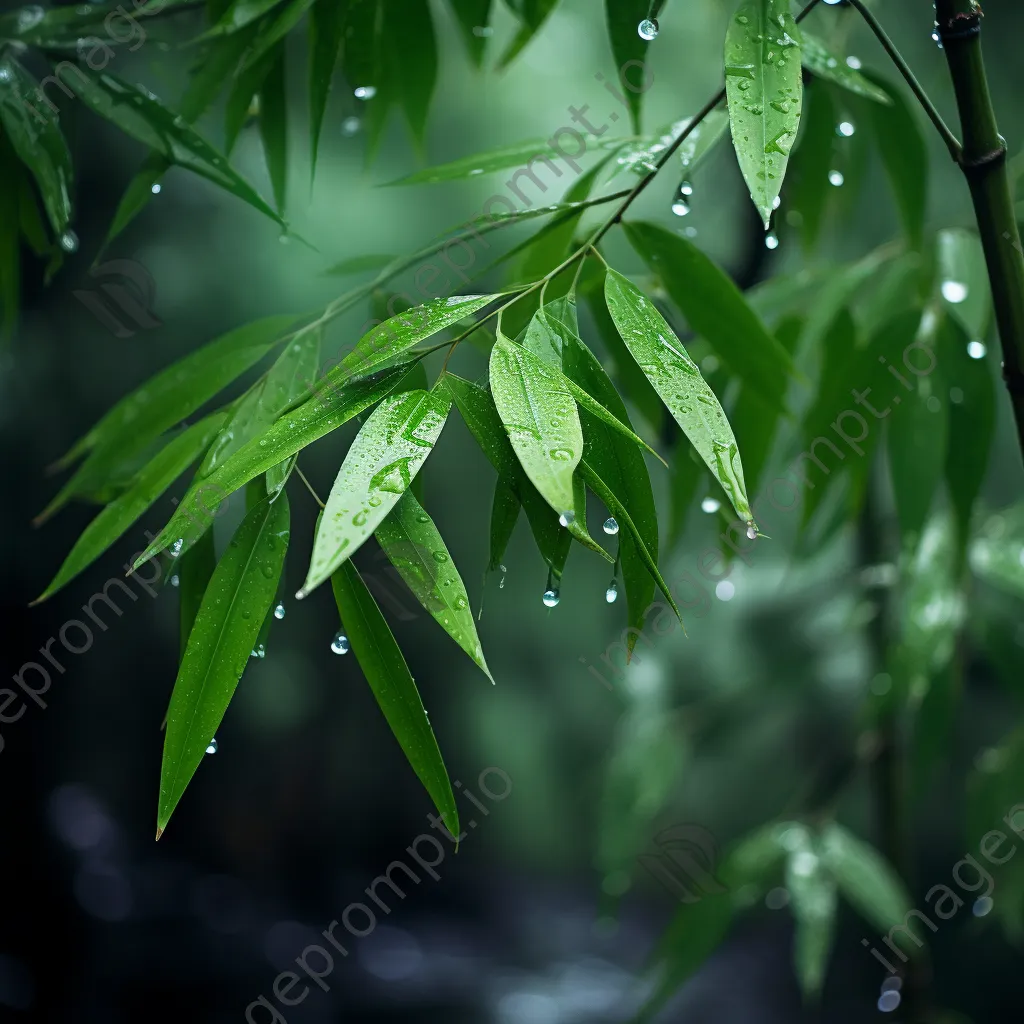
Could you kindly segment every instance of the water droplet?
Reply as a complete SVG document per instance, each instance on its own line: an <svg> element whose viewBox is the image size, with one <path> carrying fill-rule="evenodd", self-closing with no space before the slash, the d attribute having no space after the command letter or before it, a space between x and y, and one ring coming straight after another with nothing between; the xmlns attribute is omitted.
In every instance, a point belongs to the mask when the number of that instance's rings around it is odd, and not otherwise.
<svg viewBox="0 0 1024 1024"><path fill-rule="evenodd" d="M774 231L767 233L765 237L765 247L770 250L774 250L778 248L780 243L778 236Z"/></svg>
<svg viewBox="0 0 1024 1024"><path fill-rule="evenodd" d="M262 644L258 644L257 647L252 650L250 657L254 657L262 660L265 656L265 646Z"/></svg>
<svg viewBox="0 0 1024 1024"><path fill-rule="evenodd" d="M720 501L710 496L704 498L701 503L701 507L702 511L708 514L714 514L721 508Z"/></svg>
<svg viewBox="0 0 1024 1024"><path fill-rule="evenodd" d="M746 533L748 539L755 540L758 536L758 532L756 527L752 521L748 521Z"/></svg>
<svg viewBox="0 0 1024 1024"><path fill-rule="evenodd" d="M977 899L972 906L972 912L975 917L982 917L987 915L993 909L993 899L989 896L984 896Z"/></svg>
<svg viewBox="0 0 1024 1024"><path fill-rule="evenodd" d="M505 584L505 576L507 572L507 568L504 564L500 564L499 568L502 574L502 576L499 582L499 589L503 589Z"/></svg>
<svg viewBox="0 0 1024 1024"><path fill-rule="evenodd" d="M159 194L162 190L162 185L158 182L151 185L151 193L155 195L155 194Z"/></svg>
<svg viewBox="0 0 1024 1024"><path fill-rule="evenodd" d="M371 85L369 86L359 86L354 89L354 97L361 100L371 100L376 94L377 88Z"/></svg>
<svg viewBox="0 0 1024 1024"><path fill-rule="evenodd" d="M276 620L282 620L286 614L286 609L283 603L279 602L276 606L273 613Z"/></svg>
<svg viewBox="0 0 1024 1024"><path fill-rule="evenodd" d="M62 249L68 253L73 253L77 251L79 243L78 238L74 231L69 229L60 235L59 243Z"/></svg>
<svg viewBox="0 0 1024 1024"><path fill-rule="evenodd" d="M858 57L851 55L846 58L846 63L848 67L854 70L858 70L862 68L862 62Z"/></svg>
<svg viewBox="0 0 1024 1024"><path fill-rule="evenodd" d="M350 643L348 638L340 630L334 637L331 644L331 648L332 652L338 655L345 655L350 649Z"/></svg>
<svg viewBox="0 0 1024 1024"><path fill-rule="evenodd" d="M549 608L554 608L559 604L560 598L560 594L558 589L549 589L544 592L542 598L543 604Z"/></svg>
<svg viewBox="0 0 1024 1024"><path fill-rule="evenodd" d="M894 990L889 990L881 994L878 1000L877 1005L878 1010L882 1012L892 1012L898 1008L901 1001L901 997L899 992Z"/></svg>
<svg viewBox="0 0 1024 1024"><path fill-rule="evenodd" d="M844 121L838 125L836 130L838 135L842 137L850 137L854 135L856 130L855 126L852 122Z"/></svg>
<svg viewBox="0 0 1024 1024"><path fill-rule="evenodd" d="M953 280L944 280L941 285L941 292L944 299L952 304L958 304L963 302L967 299L969 292L968 286L961 282Z"/></svg>
<svg viewBox="0 0 1024 1024"><path fill-rule="evenodd" d="M603 523L603 529L606 534L611 535L616 535L619 531L619 525L617 521L614 517L610 517Z"/></svg>
<svg viewBox="0 0 1024 1024"><path fill-rule="evenodd" d="M213 737L206 748L205 753L209 755L215 754L218 752L219 746L217 739Z"/></svg>
<svg viewBox="0 0 1024 1024"><path fill-rule="evenodd" d="M777 210L781 205L781 196L776 196L773 202L772 206L773 210Z"/></svg>
<svg viewBox="0 0 1024 1024"><path fill-rule="evenodd" d="M683 181L680 186L679 191L682 196L692 196L693 192L693 185L688 181Z"/></svg>
<svg viewBox="0 0 1024 1024"><path fill-rule="evenodd" d="M170 555L175 558L179 556L182 550L184 542L184 538L177 538L170 547L169 550Z"/></svg>
<svg viewBox="0 0 1024 1024"><path fill-rule="evenodd" d="M357 134L361 128L361 120L357 117L353 116L349 116L342 121L341 128L341 132L344 137L351 137Z"/></svg>
<svg viewBox="0 0 1024 1024"><path fill-rule="evenodd" d="M983 342L976 340L971 340L967 346L967 352L970 358L975 359L983 359L987 352L987 349Z"/></svg>
<svg viewBox="0 0 1024 1024"><path fill-rule="evenodd" d="M659 26L657 21L653 19L644 19L639 23L637 31L640 37L646 41L651 41L656 38L659 32Z"/></svg>
<svg viewBox="0 0 1024 1024"><path fill-rule="evenodd" d="M943 49L943 44L940 35L936 27L931 34L932 41L936 44L939 49Z"/></svg>
<svg viewBox="0 0 1024 1024"><path fill-rule="evenodd" d="M613 579L608 586L605 593L605 599L608 604L615 603L618 597L618 586L617 581Z"/></svg>
<svg viewBox="0 0 1024 1024"><path fill-rule="evenodd" d="M671 206L671 211L674 215L682 217L689 214L691 207L686 201L679 197Z"/></svg>
<svg viewBox="0 0 1024 1024"><path fill-rule="evenodd" d="M565 511L559 515L559 523L563 528L567 528L574 522L576 517L574 511Z"/></svg>
<svg viewBox="0 0 1024 1024"><path fill-rule="evenodd" d="M729 601L735 596L735 586L730 580L722 580L716 585L715 592L718 599L724 601Z"/></svg>
<svg viewBox="0 0 1024 1024"><path fill-rule="evenodd" d="M845 181L844 175L839 170L831 170L828 175L828 179L831 185L835 187L841 187Z"/></svg>

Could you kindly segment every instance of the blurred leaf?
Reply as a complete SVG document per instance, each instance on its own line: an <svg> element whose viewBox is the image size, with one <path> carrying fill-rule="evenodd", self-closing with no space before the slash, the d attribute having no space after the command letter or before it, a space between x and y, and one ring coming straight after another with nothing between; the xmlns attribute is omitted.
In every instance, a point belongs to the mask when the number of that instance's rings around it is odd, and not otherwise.
<svg viewBox="0 0 1024 1024"><path fill-rule="evenodd" d="M917 118L900 92L872 75L872 81L887 93L891 102L887 105L873 105L870 109L870 121L881 158L892 188L901 220L910 244L914 248L920 248L927 205L928 163L927 149Z"/></svg>
<svg viewBox="0 0 1024 1024"><path fill-rule="evenodd" d="M671 511L668 532L668 548L672 549L684 533L689 511L700 485L706 474L706 467L693 448L687 442L677 448L671 466L670 494L671 498Z"/></svg>
<svg viewBox="0 0 1024 1024"><path fill-rule="evenodd" d="M559 0L515 0L514 7L522 22L521 27L498 62L498 69L505 69L511 62L532 39L556 7Z"/></svg>
<svg viewBox="0 0 1024 1024"><path fill-rule="evenodd" d="M783 413L787 412L784 402L787 375L796 373L790 356L765 328L730 278L691 242L663 228L643 222L632 222L624 225L628 239L653 272L660 276L673 302L682 312L694 332L705 338L730 369L762 397L766 403Z"/></svg>
<svg viewBox="0 0 1024 1024"><path fill-rule="evenodd" d="M340 58L346 18L349 5L338 0L315 0L309 15L308 35L309 97L311 148L311 179L315 172L323 121L334 75Z"/></svg>
<svg viewBox="0 0 1024 1024"><path fill-rule="evenodd" d="M495 571L499 569L517 523L521 506L518 497L506 478L499 475L495 483L490 522L490 541L488 571Z"/></svg>
<svg viewBox="0 0 1024 1024"><path fill-rule="evenodd" d="M649 43L640 37L638 30L639 23L649 17L650 0L605 0L605 13L615 67L620 77L623 73L622 69L631 62L645 63ZM634 134L641 131L641 117L642 93L629 91L627 96Z"/></svg>
<svg viewBox="0 0 1024 1024"><path fill-rule="evenodd" d="M383 6L384 16L382 36L385 43L383 52L394 65L389 70L397 100L404 112L415 141L422 147L429 108L437 77L437 44L428 0L404 0L401 4L388 3Z"/></svg>
<svg viewBox="0 0 1024 1024"><path fill-rule="evenodd" d="M169 706L161 772L157 838L161 835L221 722L239 680L247 664L268 607L274 599L288 545L290 529L289 506L285 495L275 502L264 501L247 513L219 562L203 598L181 664Z"/></svg>
<svg viewBox="0 0 1024 1024"><path fill-rule="evenodd" d="M262 19L259 23L259 29L243 57L240 70L242 72L258 63L273 50L283 51L285 37L295 28L312 5L315 0L289 0L289 2L277 9L272 16Z"/></svg>
<svg viewBox="0 0 1024 1024"><path fill-rule="evenodd" d="M944 229L937 234L939 288L945 307L967 330L971 339L981 340L986 337L992 310L991 293L983 248L977 234L961 229Z"/></svg>
<svg viewBox="0 0 1024 1024"><path fill-rule="evenodd" d="M210 530L187 552L180 559L177 567L179 596L180 646L179 662L183 660L188 641L203 598L216 567L216 557L213 531Z"/></svg>
<svg viewBox="0 0 1024 1024"><path fill-rule="evenodd" d="M452 835L458 837L460 833L458 813L447 772L420 696L403 656L377 605L352 562L347 560L331 577L333 591L343 626L354 653L378 704L402 750L430 797Z"/></svg>
<svg viewBox="0 0 1024 1024"><path fill-rule="evenodd" d="M836 84L851 92L888 106L892 101L888 93L875 85L845 61L832 54L820 38L802 30L802 41L801 56L804 67L818 76Z"/></svg>
<svg viewBox="0 0 1024 1024"><path fill-rule="evenodd" d="M392 255L374 254L367 254L347 259L333 265L324 272L325 275L338 276L343 276L359 274L372 270L379 270L386 267L395 262L397 258Z"/></svg>
<svg viewBox="0 0 1024 1024"><path fill-rule="evenodd" d="M427 610L493 683L493 678L485 661L465 586L435 524L410 491L406 491L393 509L376 530L376 537L385 553L422 606Z"/></svg>
<svg viewBox="0 0 1024 1024"><path fill-rule="evenodd" d="M794 951L796 973L805 999L817 999L821 990L833 941L836 909L836 884L823 864L816 844L808 837L804 842L794 845L787 863L786 884L790 897L790 904L796 924Z"/></svg>
<svg viewBox="0 0 1024 1024"><path fill-rule="evenodd" d="M946 458L945 473L949 498L956 515L961 556L969 538L972 512L986 475L995 434L997 401L995 387L987 359L973 359L968 353L969 338L960 323L945 315L939 329L939 359L944 377L951 385L948 403L949 435ZM945 404L947 396L940 396Z"/></svg>
<svg viewBox="0 0 1024 1024"><path fill-rule="evenodd" d="M553 162L561 157L550 147L550 140L528 140L481 153L444 164L432 166L395 180L384 183L384 187L416 185L466 179L512 168L524 168L534 175L533 166L536 162L543 163L555 178L561 178L563 171ZM542 193L547 188L541 187Z"/></svg>
<svg viewBox="0 0 1024 1024"><path fill-rule="evenodd" d="M767 230L784 178L791 148L795 143L799 129L803 90L800 31L791 14L789 0L757 0L740 8L731 21L725 41L725 76L732 136L738 160L753 201Z"/></svg>
<svg viewBox="0 0 1024 1024"><path fill-rule="evenodd" d="M249 121L259 114L258 93L275 63L275 53L265 54L259 61L239 70L233 77L233 82L225 104L224 128L225 140L225 152L230 155L242 130Z"/></svg>
<svg viewBox="0 0 1024 1024"><path fill-rule="evenodd" d="M732 429L718 400L670 327L653 304L627 278L609 268L606 279L606 298L609 311L624 341L681 428L725 491L741 519L752 524L753 520L745 487L741 458Z"/></svg>
<svg viewBox="0 0 1024 1024"><path fill-rule="evenodd" d="M269 71L259 88L259 126L267 166L272 185L276 208L283 214L286 206L288 161L288 130L285 61L285 48L283 44L275 50Z"/></svg>
<svg viewBox="0 0 1024 1024"><path fill-rule="evenodd" d="M438 439L450 409L450 399L444 389L431 392L413 390L386 398L373 412L361 428L344 459L326 503L320 527L316 535L308 573L299 595L304 597L323 582L369 538L409 486Z"/></svg>
<svg viewBox="0 0 1024 1024"><path fill-rule="evenodd" d="M803 131L791 165L789 181L790 187L788 198L801 216L799 227L805 250L812 251L819 237L830 188L829 172L833 165L832 156L836 130L836 111L830 93L819 85L813 86L807 92L807 101L803 122Z"/></svg>
<svg viewBox="0 0 1024 1024"><path fill-rule="evenodd" d="M212 31L231 32L243 27L261 17L282 3L282 0L235 0L217 23Z"/></svg>
<svg viewBox="0 0 1024 1024"><path fill-rule="evenodd" d="M1000 590L1019 598L1024 597L1024 535L1024 506L1017 505L988 517L977 531L969 549L970 567L976 576Z"/></svg>
<svg viewBox="0 0 1024 1024"><path fill-rule="evenodd" d="M492 0L448 0L459 23L470 58L475 67L480 68L483 62L486 46L486 41L489 31Z"/></svg>
<svg viewBox="0 0 1024 1024"><path fill-rule="evenodd" d="M225 461L205 479L192 498L181 502L170 520L135 563L136 568L153 555L173 545L179 554L184 552L210 527L218 505L236 490L274 467L305 447L344 424L391 393L408 373L410 367L406 364L390 368L372 376L352 382L343 390L310 399L283 416L261 435L252 439Z"/></svg>

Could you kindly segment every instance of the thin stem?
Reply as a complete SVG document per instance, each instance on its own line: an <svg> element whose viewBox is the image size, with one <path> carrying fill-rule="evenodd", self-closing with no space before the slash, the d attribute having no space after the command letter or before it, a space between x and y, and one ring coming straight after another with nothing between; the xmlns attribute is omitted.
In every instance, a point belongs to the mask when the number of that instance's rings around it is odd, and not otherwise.
<svg viewBox="0 0 1024 1024"><path fill-rule="evenodd" d="M959 161L962 150L961 143L948 127L907 63L878 20L861 0L849 0L850 5L858 11L875 34L883 47L914 93L925 112L940 134L953 160Z"/></svg>
<svg viewBox="0 0 1024 1024"><path fill-rule="evenodd" d="M299 478L309 491L309 492L322 510L326 507L324 503L319 497L317 493L296 462L294 469Z"/></svg>

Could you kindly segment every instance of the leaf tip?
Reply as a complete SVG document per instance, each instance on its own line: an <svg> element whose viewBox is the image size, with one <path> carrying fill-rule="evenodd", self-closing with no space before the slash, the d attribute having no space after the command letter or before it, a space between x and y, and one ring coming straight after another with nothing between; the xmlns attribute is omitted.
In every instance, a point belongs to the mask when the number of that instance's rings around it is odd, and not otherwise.
<svg viewBox="0 0 1024 1024"><path fill-rule="evenodd" d="M155 841L159 841L164 833L164 829L158 826L156 830Z"/></svg>

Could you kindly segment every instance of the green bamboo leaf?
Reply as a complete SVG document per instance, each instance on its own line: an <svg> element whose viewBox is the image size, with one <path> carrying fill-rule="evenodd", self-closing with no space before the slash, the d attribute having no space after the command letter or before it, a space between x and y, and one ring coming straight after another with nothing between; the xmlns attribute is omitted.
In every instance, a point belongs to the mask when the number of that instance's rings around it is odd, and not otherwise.
<svg viewBox="0 0 1024 1024"><path fill-rule="evenodd" d="M377 605L352 562L347 560L331 577L333 591L343 626L358 662L391 730L414 771L427 791L451 834L457 838L460 834L458 813L446 768L416 686L400 650Z"/></svg>
<svg viewBox="0 0 1024 1024"><path fill-rule="evenodd" d="M262 142L277 209L282 215L285 209L287 192L288 153L288 117L286 89L285 46L281 44L274 50L270 69L259 90L259 125Z"/></svg>
<svg viewBox="0 0 1024 1024"><path fill-rule="evenodd" d="M88 452L88 457L40 516L40 520L47 518L74 496L89 493L105 483L120 464L142 451L157 438L192 413L262 358L297 320L296 316L272 316L236 329L211 342L159 373L120 401L68 451L58 464L62 468Z"/></svg>
<svg viewBox="0 0 1024 1024"><path fill-rule="evenodd" d="M70 194L73 177L71 157L57 120L38 97L39 86L36 80L18 61L4 57L0 62L0 122L20 160L33 175L54 233L59 237L67 231L72 212ZM8 178L4 188L12 187Z"/></svg>
<svg viewBox="0 0 1024 1024"><path fill-rule="evenodd" d="M225 153L230 156L244 127L254 118L258 111L257 95L274 64L274 54L265 54L260 60L250 64L233 75L232 85L225 103L224 117Z"/></svg>
<svg viewBox="0 0 1024 1024"><path fill-rule="evenodd" d="M183 553L210 527L221 503L236 490L350 420L391 393L408 373L409 365L404 364L352 383L341 391L310 399L284 415L262 434L253 438L206 477L191 498L182 501L169 521L134 564L135 569L153 555L168 548L176 555Z"/></svg>
<svg viewBox="0 0 1024 1024"><path fill-rule="evenodd" d="M836 110L830 92L820 84L812 84L807 94L803 131L791 164L787 199L801 214L799 229L805 250L809 251L813 249L819 237L825 211L832 187L828 175L833 166L833 151L836 138Z"/></svg>
<svg viewBox="0 0 1024 1024"><path fill-rule="evenodd" d="M887 933L898 923L904 922L912 906L908 892L896 872L875 849L836 823L832 823L823 830L818 850L824 866L833 876L843 895L865 920L880 931Z"/></svg>
<svg viewBox="0 0 1024 1024"><path fill-rule="evenodd" d="M121 44L130 44L141 37L136 31L122 36L127 21L110 24L108 19L119 14L124 18L124 13L108 5L95 3L56 7L45 10L37 5L26 5L0 16L0 38L17 41L44 50L77 50L83 41L102 39L108 48ZM148 0L144 4L133 1L129 8L137 16L142 17L163 12L169 13L195 5L194 0Z"/></svg>
<svg viewBox="0 0 1024 1024"><path fill-rule="evenodd" d="M225 413L215 413L190 427L169 443L138 473L130 488L101 511L81 535L54 578L35 603L43 601L59 590L90 565L130 528L139 518L190 465L197 460L213 439L225 421Z"/></svg>
<svg viewBox="0 0 1024 1024"><path fill-rule="evenodd" d="M649 43L638 35L638 25L649 17L650 7L648 0L605 0L605 14L615 67L621 69L631 62L645 62ZM639 133L641 129L641 118L642 92L629 92L628 97L633 133Z"/></svg>
<svg viewBox="0 0 1024 1024"><path fill-rule="evenodd" d="M367 271L383 269L396 262L397 258L393 255L375 254L367 254L349 258L332 265L324 272L325 276L344 276L361 274Z"/></svg>
<svg viewBox="0 0 1024 1024"><path fill-rule="evenodd" d="M490 392L450 373L445 373L444 383L476 441L501 478L505 479L517 497L528 518L537 546L556 579L561 577L571 544L572 535L558 524L547 503L527 477L521 466L502 423Z"/></svg>
<svg viewBox="0 0 1024 1024"><path fill-rule="evenodd" d="M483 62L489 31L492 0L449 0L461 28L466 48L475 67L480 68Z"/></svg>
<svg viewBox="0 0 1024 1024"><path fill-rule="evenodd" d="M283 0L235 0L230 6L211 31L217 33L228 33L236 31L241 28L262 17L280 4Z"/></svg>
<svg viewBox="0 0 1024 1024"><path fill-rule="evenodd" d="M213 530L206 532L200 540L180 558L177 568L179 597L180 645L179 660L183 659L189 638L197 616L200 606L216 567L216 557Z"/></svg>
<svg viewBox="0 0 1024 1024"><path fill-rule="evenodd" d="M233 170L224 156L219 153L179 115L175 115L149 93L124 82L114 76L105 73L90 77L81 74L76 78L68 77L69 86L89 108L125 133L160 153L167 159L207 179L269 217L287 230L288 226L245 180Z"/></svg>
<svg viewBox="0 0 1024 1024"><path fill-rule="evenodd" d="M558 0L516 0L513 6L522 23L519 30L498 62L498 69L505 69L533 38L557 6Z"/></svg>
<svg viewBox="0 0 1024 1024"><path fill-rule="evenodd" d="M315 173L322 126L332 82L341 52L347 6L334 0L316 0L310 11L308 31L309 59L309 94L311 153L311 180Z"/></svg>
<svg viewBox="0 0 1024 1024"><path fill-rule="evenodd" d="M499 569L518 520L521 505L514 489L505 477L499 475L496 481L492 505L490 524L490 541L488 571L495 571Z"/></svg>
<svg viewBox="0 0 1024 1024"><path fill-rule="evenodd" d="M555 163L561 156L551 148L549 140L527 140L512 145L484 152L447 163L426 168L407 176L384 183L384 187L418 185L465 179L510 169L533 168L535 164L543 165L554 179L562 178L563 170Z"/></svg>
<svg viewBox="0 0 1024 1024"><path fill-rule="evenodd" d="M643 535L621 500L601 478L586 460L581 460L580 466L583 479L605 505L619 523L620 527L625 526L634 541L639 555L650 574L662 591L669 605L681 621L681 615L673 597L658 568L656 559L647 546Z"/></svg>
<svg viewBox="0 0 1024 1024"><path fill-rule="evenodd" d="M977 234L963 229L944 229L937 235L939 291L946 308L964 327L972 339L984 339L987 335L992 309L991 294L983 248Z"/></svg>
<svg viewBox="0 0 1024 1024"><path fill-rule="evenodd" d="M850 63L854 58L844 60L834 55L820 38L802 29L801 54L804 67L818 76L836 84L851 92L885 105L891 104L891 98L884 90L877 87L856 69L860 66L857 60L856 67Z"/></svg>
<svg viewBox="0 0 1024 1024"><path fill-rule="evenodd" d="M790 152L799 130L803 91L800 32L791 14L789 0L757 0L741 7L733 17L726 35L724 62L728 105L734 148L752 199L767 229L784 179Z"/></svg>
<svg viewBox="0 0 1024 1024"><path fill-rule="evenodd" d="M820 994L833 941L837 901L835 880L825 868L817 844L807 835L802 843L793 843L786 869L786 887L790 896L790 904L796 924L796 933L794 943L794 959L797 976L805 999L816 999Z"/></svg>
<svg viewBox="0 0 1024 1024"><path fill-rule="evenodd" d="M927 147L916 116L902 93L878 78L872 76L872 81L890 97L890 105L872 105L870 112L870 123L884 167L894 194L899 215L911 246L917 249L921 248L927 203L929 162Z"/></svg>
<svg viewBox="0 0 1024 1024"><path fill-rule="evenodd" d="M439 389L432 392L414 390L388 397L374 411L358 433L343 462L326 503L321 526L317 533L307 576L297 597L303 598L324 581L368 539L406 490L432 450L445 424L450 407L450 399L446 391Z"/></svg>
<svg viewBox="0 0 1024 1024"><path fill-rule="evenodd" d="M465 586L434 522L410 491L406 491L391 512L378 527L375 535L383 550L417 599L493 683L493 679L485 661Z"/></svg>
<svg viewBox="0 0 1024 1024"><path fill-rule="evenodd" d="M275 502L263 501L247 513L215 570L204 595L180 667L169 706L161 772L156 838L160 837L216 732L247 663L266 611L275 596L288 545L290 528L289 508L286 495Z"/></svg>
<svg viewBox="0 0 1024 1024"><path fill-rule="evenodd" d="M624 225L628 239L650 268L660 276L673 302L683 313L693 331L706 339L733 373L761 395L765 403L786 415L785 395L787 376L798 376L790 355L766 329L731 279L690 241L661 227L641 222L632 222Z"/></svg>
<svg viewBox="0 0 1024 1024"><path fill-rule="evenodd" d="M623 171L630 171L642 177L655 170L660 156L691 124L693 118L684 118L662 129L659 133L617 145L610 180ZM684 174L690 175L722 138L729 123L728 114L723 110L712 110L687 136L679 146L678 153Z"/></svg>
<svg viewBox="0 0 1024 1024"><path fill-rule="evenodd" d="M245 54L241 64L242 71L254 66L274 49L280 49L278 44L283 42L290 31L296 27L315 0L293 0L276 10L271 17L259 21L259 29L252 43Z"/></svg>
<svg viewBox="0 0 1024 1024"><path fill-rule="evenodd" d="M725 491L738 515L752 530L756 529L747 496L740 453L731 427L720 403L670 327L653 304L626 278L610 268L606 278L606 298L609 311L624 341L681 428Z"/></svg>
<svg viewBox="0 0 1024 1024"><path fill-rule="evenodd" d="M422 148L430 101L434 91L437 75L437 45L429 0L405 0L401 5L384 4L383 38L389 41L382 49L385 60L391 63L390 74L397 101L404 111L415 142Z"/></svg>

